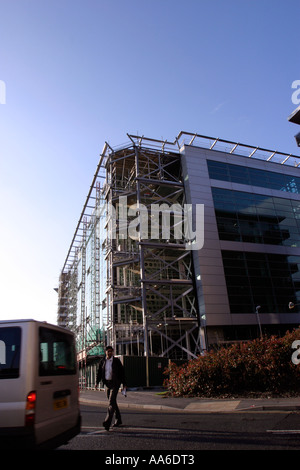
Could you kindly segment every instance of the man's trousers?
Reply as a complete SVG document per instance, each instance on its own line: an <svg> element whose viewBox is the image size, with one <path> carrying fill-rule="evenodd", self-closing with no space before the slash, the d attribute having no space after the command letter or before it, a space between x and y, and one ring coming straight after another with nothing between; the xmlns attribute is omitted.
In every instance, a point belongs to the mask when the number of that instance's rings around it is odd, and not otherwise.
<svg viewBox="0 0 300 470"><path fill-rule="evenodd" d="M115 413L116 421L121 421L121 416L120 411L117 404L117 397L120 385L121 384L114 385L112 381L108 381L106 382L107 392L107 397L109 401L106 418L105 419L104 423L108 426L110 426L113 418L114 413Z"/></svg>

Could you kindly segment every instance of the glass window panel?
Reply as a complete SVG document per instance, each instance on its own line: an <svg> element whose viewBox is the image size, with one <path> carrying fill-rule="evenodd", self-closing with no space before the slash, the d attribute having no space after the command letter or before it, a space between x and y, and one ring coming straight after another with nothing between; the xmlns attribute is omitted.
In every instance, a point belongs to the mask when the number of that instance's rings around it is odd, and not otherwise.
<svg viewBox="0 0 300 470"><path fill-rule="evenodd" d="M223 199L235 201L235 197L232 191L219 188L212 187L212 193L214 200L223 200Z"/></svg>
<svg viewBox="0 0 300 470"><path fill-rule="evenodd" d="M275 269L270 266L269 265L270 270L270 274L272 278L285 277L290 276L290 271L288 267L289 266L281 266L283 267L279 269ZM278 281L279 280L275 281L278 282Z"/></svg>
<svg viewBox="0 0 300 470"><path fill-rule="evenodd" d="M271 184L276 186L281 187L285 186L287 182L286 176L285 175L272 172L268 172L268 179Z"/></svg>
<svg viewBox="0 0 300 470"><path fill-rule="evenodd" d="M229 259L233 261L240 260L242 260L241 261L245 259L245 255L243 252L239 252L227 250L223 250L225 251L222 251L222 255L223 259Z"/></svg>
<svg viewBox="0 0 300 470"><path fill-rule="evenodd" d="M288 301L295 299L300 288L300 257L294 256L277 255L273 254L267 255L259 253L255 253L229 252L223 251L222 255L227 268L225 272L228 289L230 308L232 313L242 313L248 311L254 311L254 306L258 304L262 306L261 312L267 313L278 312L286 312ZM229 266L237 259L241 267L245 257L247 260L248 270L250 277L241 275L239 276L233 276ZM268 269L271 275L267 277ZM255 268L255 259L258 265ZM295 276L291 277L293 272L295 272ZM264 271L259 271L264 267Z"/></svg>
<svg viewBox="0 0 300 470"><path fill-rule="evenodd" d="M221 240L234 241L241 241L241 235L238 233L237 233L219 232L219 236Z"/></svg>
<svg viewBox="0 0 300 470"><path fill-rule="evenodd" d="M294 210L294 217L298 222L299 224L300 218L300 210Z"/></svg>
<svg viewBox="0 0 300 470"><path fill-rule="evenodd" d="M298 232L297 234L291 233L291 237L290 235L291 240L299 242L300 240L300 235Z"/></svg>
<svg viewBox="0 0 300 470"><path fill-rule="evenodd" d="M240 219L249 220L249 221L251 220L255 222L258 222L258 216L257 212L256 207L252 206L248 207L248 208L240 210L238 214L238 218Z"/></svg>
<svg viewBox="0 0 300 470"><path fill-rule="evenodd" d="M231 177L231 181L232 183L243 184L249 184L249 183L244 177L240 177L234 176L236 177Z"/></svg>
<svg viewBox="0 0 300 470"><path fill-rule="evenodd" d="M283 226L284 228L289 227L297 227L298 225L296 219L289 214L278 214L278 221L281 229Z"/></svg>
<svg viewBox="0 0 300 470"><path fill-rule="evenodd" d="M271 216L273 215L258 214L258 217L262 232L264 229L265 231L265 227L271 225L269 224L274 224L278 225L278 220L276 216L275 215Z"/></svg>
<svg viewBox="0 0 300 470"><path fill-rule="evenodd" d="M227 258L223 256L223 262L224 268L229 268L227 269L236 268L240 268L245 267L245 263L244 259L236 258Z"/></svg>
<svg viewBox="0 0 300 470"><path fill-rule="evenodd" d="M247 261L248 264L249 262L249 260L260 260L265 261L266 259L265 255L263 254L254 252L252 253L248 252L250 253L245 253L245 257Z"/></svg>
<svg viewBox="0 0 300 470"><path fill-rule="evenodd" d="M230 267L230 274L233 276L247 276L247 272L246 267ZM300 274L299 272L299 276L300 278Z"/></svg>
<svg viewBox="0 0 300 470"><path fill-rule="evenodd" d="M249 264L248 267L248 274L251 278L252 277L256 279L254 280L249 281L252 283L258 278L258 282L261 283L261 279L263 278L267 278L268 279L270 275L267 265L266 265L259 267L249 267Z"/></svg>
<svg viewBox="0 0 300 470"><path fill-rule="evenodd" d="M231 191L236 199L239 200L245 199L248 200L252 200L254 199L254 195L250 193L241 191Z"/></svg>
<svg viewBox="0 0 300 470"><path fill-rule="evenodd" d="M250 168L248 168L249 175L252 177L256 177L256 178L258 177L265 178L265 171L260 169Z"/></svg>
<svg viewBox="0 0 300 470"><path fill-rule="evenodd" d="M229 275L225 277L228 284L228 286L249 286L248 277L246 276L233 276Z"/></svg>
<svg viewBox="0 0 300 470"><path fill-rule="evenodd" d="M211 160L207 160L207 164L209 169L224 169L226 170L228 166L227 163Z"/></svg>
<svg viewBox="0 0 300 470"><path fill-rule="evenodd" d="M248 243L262 243L263 241L261 236L257 235L246 234L242 234L242 236L241 237L243 242Z"/></svg>
<svg viewBox="0 0 300 470"><path fill-rule="evenodd" d="M293 228L297 228L298 226L296 220L288 218L284 218L279 224L281 230L289 230Z"/></svg>
<svg viewBox="0 0 300 470"><path fill-rule="evenodd" d="M291 207L291 201L288 199L281 198L275 197L273 199L275 204L277 205Z"/></svg>
<svg viewBox="0 0 300 470"><path fill-rule="evenodd" d="M227 181L230 181L229 177L228 172L227 164L221 162L211 161L207 161L207 164L210 178L215 179Z"/></svg>
<svg viewBox="0 0 300 470"><path fill-rule="evenodd" d="M255 268L259 267L262 269L266 267L267 266L267 262L265 256L263 255L262 254L260 258L258 253L258 256L256 257L251 257L255 254L253 253L247 253L247 267L250 268Z"/></svg>
<svg viewBox="0 0 300 470"><path fill-rule="evenodd" d="M212 193L213 195L217 195L221 193L222 193L223 189L214 187L212 187Z"/></svg>
<svg viewBox="0 0 300 470"><path fill-rule="evenodd" d="M232 229L233 228L238 229L238 223L236 218L229 217L229 216L227 217L218 217L217 223L218 227L222 228L222 226L225 230L226 226L228 229Z"/></svg>
<svg viewBox="0 0 300 470"><path fill-rule="evenodd" d="M230 178L228 174L223 172L224 171L215 171L211 172L210 170L209 175L211 179L214 179L224 181L230 181Z"/></svg>
<svg viewBox="0 0 300 470"><path fill-rule="evenodd" d="M279 226L281 233L285 233L288 232L289 236L297 237L297 236L300 232L299 233L299 228L297 223L294 225L293 226L285 225L285 223L281 223L277 226Z"/></svg>
<svg viewBox="0 0 300 470"><path fill-rule="evenodd" d="M243 176L248 175L248 168L240 165L235 165L229 164L228 167L231 175L241 175Z"/></svg>
<svg viewBox="0 0 300 470"><path fill-rule="evenodd" d="M273 212L275 211L275 207L271 198L266 198L264 199L257 199L254 201L255 205L256 206L258 211L264 212L268 213L269 211Z"/></svg>
<svg viewBox="0 0 300 470"><path fill-rule="evenodd" d="M287 256L286 261L287 259L287 263L293 267L297 266L299 265L300 267L300 256L289 255L291 256Z"/></svg>
<svg viewBox="0 0 300 470"><path fill-rule="evenodd" d="M244 305L242 304L247 304L252 307L252 299L251 295L243 293L242 295L229 295L230 303L235 304Z"/></svg>
<svg viewBox="0 0 300 470"><path fill-rule="evenodd" d="M261 277L255 278L257 277L251 277L250 279L250 283L253 295L257 295L258 292L263 293L267 293L268 290L273 289L273 287L271 279L266 277Z"/></svg>
<svg viewBox="0 0 300 470"><path fill-rule="evenodd" d="M248 208L253 209L251 208L255 207L255 202L250 198L238 198L240 199L236 199L235 204L236 202L236 208L241 211L244 211L250 209Z"/></svg>
<svg viewBox="0 0 300 470"><path fill-rule="evenodd" d="M251 304L247 304L243 303L244 304L239 304L235 305L231 303L230 305L230 309L232 314L238 314L249 313L253 312L253 308Z"/></svg>
<svg viewBox="0 0 300 470"><path fill-rule="evenodd" d="M217 220L227 219L229 218L231 219L235 219L236 221L236 214L234 210L230 211L231 210L220 209L216 209L215 214L216 212Z"/></svg>
<svg viewBox="0 0 300 470"><path fill-rule="evenodd" d="M235 298L239 296L247 296L247 294L250 301L251 299L251 297L249 293L249 286L239 285L233 286L227 285L228 295L234 299Z"/></svg>
<svg viewBox="0 0 300 470"><path fill-rule="evenodd" d="M300 192L300 179L296 177L294 177L286 176L286 187L289 192L298 193Z"/></svg>
<svg viewBox="0 0 300 470"><path fill-rule="evenodd" d="M263 170L248 168L249 176L250 180L252 185L257 186L265 186L266 184L266 172Z"/></svg>
<svg viewBox="0 0 300 470"><path fill-rule="evenodd" d="M263 207L261 206L257 206L256 208L258 217L262 220L268 220L272 221L272 220L277 222L277 214L274 208L271 205L267 206L267 205Z"/></svg>
<svg viewBox="0 0 300 470"><path fill-rule="evenodd" d="M278 237L268 236L264 234L262 237L263 241L264 244L275 245L282 245L283 243L283 241L281 237Z"/></svg>
<svg viewBox="0 0 300 470"><path fill-rule="evenodd" d="M256 204L265 204L266 202L273 203L273 197L272 197L268 195L253 194L253 199L255 200Z"/></svg>
<svg viewBox="0 0 300 470"><path fill-rule="evenodd" d="M274 254L268 254L267 253L266 258L268 261L270 266L277 266L288 265L288 258L286 255Z"/></svg>
<svg viewBox="0 0 300 470"><path fill-rule="evenodd" d="M210 178L227 181L237 182L244 184L250 184L254 186L259 186L287 192L298 193L300 192L300 178L269 171L250 168L242 166L213 161L207 161Z"/></svg>
<svg viewBox="0 0 300 470"><path fill-rule="evenodd" d="M224 167L219 167L211 168L209 166L209 173L211 178L215 178L217 174L218 175L223 176L228 175L228 172L226 166L222 166Z"/></svg>
<svg viewBox="0 0 300 470"><path fill-rule="evenodd" d="M270 188L270 185L268 181L265 176L261 176L257 178L252 178L251 181L252 186L262 187L266 188Z"/></svg>
<svg viewBox="0 0 300 470"><path fill-rule="evenodd" d="M286 185L283 179L281 178L269 178L269 187L272 189L276 190L283 191L287 189Z"/></svg>
<svg viewBox="0 0 300 470"><path fill-rule="evenodd" d="M230 167L230 177L232 182L235 182L245 184L250 184L250 180L248 174L247 168L245 167Z"/></svg>
<svg viewBox="0 0 300 470"><path fill-rule="evenodd" d="M250 213L252 212L254 208L253 201L245 199L241 199L236 201L236 210L240 212L246 213Z"/></svg>
<svg viewBox="0 0 300 470"><path fill-rule="evenodd" d="M288 217L295 219L294 214L294 213L291 207L290 210L288 207L282 208L275 206L275 209L277 214L279 218Z"/></svg>

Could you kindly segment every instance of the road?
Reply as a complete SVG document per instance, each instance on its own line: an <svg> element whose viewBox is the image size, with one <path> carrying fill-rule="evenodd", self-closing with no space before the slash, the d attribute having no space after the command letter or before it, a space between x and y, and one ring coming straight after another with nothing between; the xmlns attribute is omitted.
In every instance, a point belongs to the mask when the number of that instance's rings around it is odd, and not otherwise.
<svg viewBox="0 0 300 470"><path fill-rule="evenodd" d="M106 412L106 408L102 406L82 405L82 432L66 445L62 446L57 450L89 450L126 451L134 455L138 451L172 451L172 454L180 456L203 450L300 450L300 411L256 411L216 413L194 413L175 412L135 410L130 409L122 410L123 425L119 428L113 428L109 432L105 431L102 425Z"/></svg>

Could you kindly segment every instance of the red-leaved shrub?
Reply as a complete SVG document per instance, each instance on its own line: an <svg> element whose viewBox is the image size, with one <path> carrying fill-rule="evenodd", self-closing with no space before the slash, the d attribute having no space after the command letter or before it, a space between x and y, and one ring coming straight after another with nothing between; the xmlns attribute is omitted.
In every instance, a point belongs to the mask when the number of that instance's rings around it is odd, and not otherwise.
<svg viewBox="0 0 300 470"><path fill-rule="evenodd" d="M300 365L294 364L292 360L292 355L297 350L292 347L294 340L300 340L300 327L282 337L273 336L260 338L246 342L234 344L228 347L223 347L216 351L209 352L180 366L170 363L164 385L173 396L199 396L203 397L242 396L265 393L271 396L290 395L298 395L300 391Z"/></svg>

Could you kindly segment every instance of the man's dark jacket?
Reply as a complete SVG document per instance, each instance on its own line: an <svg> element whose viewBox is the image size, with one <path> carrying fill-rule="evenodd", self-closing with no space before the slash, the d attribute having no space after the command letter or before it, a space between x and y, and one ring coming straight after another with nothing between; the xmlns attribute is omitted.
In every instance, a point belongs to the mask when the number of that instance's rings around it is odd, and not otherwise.
<svg viewBox="0 0 300 470"><path fill-rule="evenodd" d="M123 386L126 386L126 381L125 377L124 368L121 362L118 358L114 357L113 356L112 371L112 378L113 386L120 386L120 384L123 384ZM98 384L101 380L105 386L106 385L105 372L106 357L100 363L97 375L96 384Z"/></svg>

